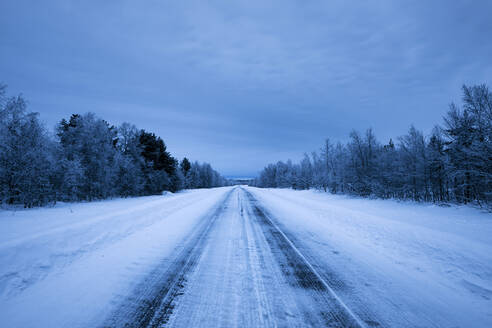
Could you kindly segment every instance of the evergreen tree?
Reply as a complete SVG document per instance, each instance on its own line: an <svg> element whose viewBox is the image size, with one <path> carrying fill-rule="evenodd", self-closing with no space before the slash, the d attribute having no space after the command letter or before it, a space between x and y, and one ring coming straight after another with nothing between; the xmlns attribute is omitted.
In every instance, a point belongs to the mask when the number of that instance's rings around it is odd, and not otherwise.
<svg viewBox="0 0 492 328"><path fill-rule="evenodd" d="M182 172L185 177L189 171L191 167L191 163L189 161L186 157L184 157L181 162L180 165L181 172Z"/></svg>
<svg viewBox="0 0 492 328"><path fill-rule="evenodd" d="M145 188L147 192L153 194L162 192L163 190L178 191L180 183L176 173L177 160L170 155L165 144L161 138L152 133L141 130L139 138L140 147L141 151L141 155L144 159L143 171L147 181Z"/></svg>

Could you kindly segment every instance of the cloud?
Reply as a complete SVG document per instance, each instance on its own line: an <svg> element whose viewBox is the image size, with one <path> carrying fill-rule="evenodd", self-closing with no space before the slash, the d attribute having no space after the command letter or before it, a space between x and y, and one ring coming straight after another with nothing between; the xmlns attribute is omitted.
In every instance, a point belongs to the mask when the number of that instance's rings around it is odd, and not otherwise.
<svg viewBox="0 0 492 328"><path fill-rule="evenodd" d="M350 3L345 1L188 1L184 2L146 1L52 1L45 3L20 1L0 3L0 28L3 34L0 49L0 68L12 90L23 91L30 100L33 110L40 111L50 124L74 111L92 110L109 121L118 122L125 118L166 137L168 145L179 154L209 161L226 172L255 172L275 156L298 157L305 151L317 148L325 137L344 140L352 128L361 129L372 126L381 140L404 133L411 123L427 131L438 122L452 100L459 100L460 84L490 82L492 44L489 40L491 3L484 1L401 2L387 1Z"/></svg>

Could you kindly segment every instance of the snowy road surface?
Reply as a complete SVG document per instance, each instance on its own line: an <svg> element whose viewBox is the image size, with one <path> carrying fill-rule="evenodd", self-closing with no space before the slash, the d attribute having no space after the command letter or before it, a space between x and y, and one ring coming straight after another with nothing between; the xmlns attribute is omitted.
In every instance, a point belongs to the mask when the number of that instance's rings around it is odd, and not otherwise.
<svg viewBox="0 0 492 328"><path fill-rule="evenodd" d="M347 198L308 191L274 190L245 187L233 187L183 192L175 195L62 206L31 211L0 212L0 226L3 238L0 242L0 326L11 327L492 327L492 228L490 214L463 207L442 208L434 206Z"/></svg>

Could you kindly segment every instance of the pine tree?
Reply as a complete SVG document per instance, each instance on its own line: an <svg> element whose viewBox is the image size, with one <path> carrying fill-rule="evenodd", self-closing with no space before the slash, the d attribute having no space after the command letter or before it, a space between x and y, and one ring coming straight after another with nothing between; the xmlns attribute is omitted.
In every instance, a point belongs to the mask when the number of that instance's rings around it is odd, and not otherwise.
<svg viewBox="0 0 492 328"><path fill-rule="evenodd" d="M191 163L189 161L186 157L184 157L181 162L180 165L181 172L182 172L185 177L189 171L191 167Z"/></svg>

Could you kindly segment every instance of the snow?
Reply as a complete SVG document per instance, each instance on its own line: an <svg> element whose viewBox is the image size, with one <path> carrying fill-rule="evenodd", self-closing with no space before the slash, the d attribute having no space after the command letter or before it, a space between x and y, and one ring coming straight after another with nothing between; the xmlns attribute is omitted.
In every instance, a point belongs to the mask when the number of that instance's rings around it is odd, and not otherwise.
<svg viewBox="0 0 492 328"><path fill-rule="evenodd" d="M169 257L204 216L218 206L228 205L204 247L201 261L190 280L189 294L184 294L176 312L191 312L172 318L177 322L201 318L194 312L194 303L207 306L207 300L216 300L214 304L227 304L228 297L237 297L237 303L230 303L237 313L248 314L237 306L251 305L251 309L257 308L254 302L247 303L240 295L251 295L252 291L244 287L264 280L268 282L260 296L273 295L274 304L295 301L296 294L282 287L280 271L275 274L273 256L267 263L272 267L269 271L254 261L259 253L269 255L267 242L243 194L237 189L227 204L222 202L231 187L226 187L155 196L72 204L59 204L53 207L23 210L0 210L0 316L3 327L97 327L157 265ZM312 191L242 187L251 192L280 228L302 244L297 246L301 252L318 257L317 270L330 269L347 288L336 289L337 296L357 315L362 301L368 313L373 314L383 326L412 327L492 327L492 214L474 208L463 206L442 207L430 204L353 198ZM229 315L228 322L234 323L234 316Z"/></svg>
<svg viewBox="0 0 492 328"><path fill-rule="evenodd" d="M161 260L168 256L204 214L211 210L231 188L214 188L216 189L187 191L175 194L74 204L60 204L55 207L25 210L0 210L0 230L2 234L0 245L0 316L5 327L77 327L92 326L91 322L99 322L108 312L110 307L131 290L134 285Z"/></svg>
<svg viewBox="0 0 492 328"><path fill-rule="evenodd" d="M430 204L420 204L390 200L359 199L313 191L296 191L285 189L260 189L248 188L287 231L295 232L297 238L313 250L352 287L350 292L358 295L390 326L411 326L488 327L492 326L492 216L488 213L465 206L440 207ZM341 294L342 298L346 297L350 307L350 295Z"/></svg>

